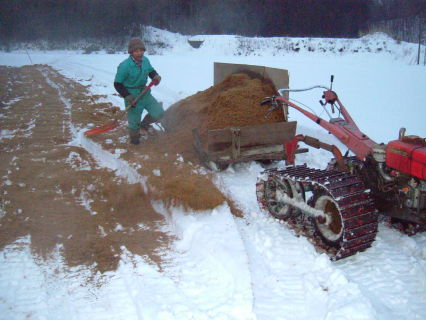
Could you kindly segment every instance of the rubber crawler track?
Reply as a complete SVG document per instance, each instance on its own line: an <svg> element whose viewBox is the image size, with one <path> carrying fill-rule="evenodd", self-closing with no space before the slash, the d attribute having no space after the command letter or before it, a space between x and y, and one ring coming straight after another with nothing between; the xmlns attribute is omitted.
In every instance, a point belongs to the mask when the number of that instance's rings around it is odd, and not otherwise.
<svg viewBox="0 0 426 320"><path fill-rule="evenodd" d="M328 245L321 239L319 235L313 232L304 232L304 235L310 237L316 246L325 250L332 260L338 260L353 255L370 247L375 238L378 227L378 214L373 199L370 194L370 190L365 187L363 182L357 177L349 173L335 171L321 170L309 168L305 166L292 166L283 170L273 169L265 170L259 178L256 187L257 198L261 208L268 212L267 199L265 199L265 179L278 178L302 183L306 190L312 190L314 193L326 191L333 199L337 204L341 215L343 227L342 239L336 248ZM305 224L312 224L311 219L302 218L290 222L288 225L298 230L297 231L311 229L313 227ZM301 220L304 225L300 226Z"/></svg>

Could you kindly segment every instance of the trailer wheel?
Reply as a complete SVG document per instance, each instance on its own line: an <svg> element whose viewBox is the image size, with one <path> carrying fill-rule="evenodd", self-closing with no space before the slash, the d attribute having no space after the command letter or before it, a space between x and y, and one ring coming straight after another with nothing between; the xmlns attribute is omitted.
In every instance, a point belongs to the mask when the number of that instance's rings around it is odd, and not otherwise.
<svg viewBox="0 0 426 320"><path fill-rule="evenodd" d="M313 202L315 209L323 211L328 217L329 224L322 219L314 219L314 226L317 233L324 242L328 245L335 247L340 247L344 229L343 221L340 210L337 203L335 201L331 196L325 193L321 193L314 196Z"/></svg>

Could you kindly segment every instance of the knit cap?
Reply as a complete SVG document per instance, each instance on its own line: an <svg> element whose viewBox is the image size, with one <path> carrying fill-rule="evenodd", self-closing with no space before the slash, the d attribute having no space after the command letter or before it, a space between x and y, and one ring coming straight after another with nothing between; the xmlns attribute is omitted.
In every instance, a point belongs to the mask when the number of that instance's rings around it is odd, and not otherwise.
<svg viewBox="0 0 426 320"><path fill-rule="evenodd" d="M135 37L135 38L130 39L128 46L128 53L131 54L134 50L139 49L146 50L144 42L139 38Z"/></svg>

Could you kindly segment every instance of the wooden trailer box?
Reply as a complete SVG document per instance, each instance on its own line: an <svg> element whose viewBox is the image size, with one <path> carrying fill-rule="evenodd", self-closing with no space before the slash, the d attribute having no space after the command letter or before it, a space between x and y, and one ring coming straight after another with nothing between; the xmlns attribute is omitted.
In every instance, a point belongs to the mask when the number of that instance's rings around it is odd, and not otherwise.
<svg viewBox="0 0 426 320"><path fill-rule="evenodd" d="M211 168L214 162L218 168L225 167L229 164L257 160L285 160L286 156L284 148L284 143L293 139L295 135L296 127L296 122L281 122L252 126L238 127L214 130L208 130L207 151L203 147L204 143L199 136L197 128L193 130L194 146L199 157L203 164ZM305 148L297 152L305 152Z"/></svg>
<svg viewBox="0 0 426 320"><path fill-rule="evenodd" d="M294 138L296 131L296 122L287 122L288 109L283 105L283 121L274 122L244 126L232 126L222 129L213 129L207 131L207 138L203 135L204 142L197 128L192 130L194 143L194 147L202 163L206 166L213 169L212 167L223 168L232 163L258 160L262 161L275 160L286 160L286 154L284 148L284 143L290 141ZM230 75L247 72L253 72L262 77L271 81L277 89L282 88L288 88L289 82L289 78L287 70L251 65L220 63L214 62L214 85L220 83ZM304 149L295 152L305 152L308 150ZM226 117L226 113L222 116Z"/></svg>

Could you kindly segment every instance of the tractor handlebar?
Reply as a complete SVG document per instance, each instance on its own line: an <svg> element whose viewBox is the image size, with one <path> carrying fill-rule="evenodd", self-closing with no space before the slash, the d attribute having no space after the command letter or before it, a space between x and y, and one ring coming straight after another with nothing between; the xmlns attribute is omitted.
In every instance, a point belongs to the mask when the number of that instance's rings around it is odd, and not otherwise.
<svg viewBox="0 0 426 320"><path fill-rule="evenodd" d="M308 88L300 89L296 89L284 88L278 89L278 93L282 96L284 95L283 92L299 92L312 90L317 88L321 88L326 90L330 90L331 89L325 86L320 85L316 85Z"/></svg>
<svg viewBox="0 0 426 320"><path fill-rule="evenodd" d="M285 92L300 92L307 91L315 89L322 89L326 90L323 93L322 98L319 102L331 119L331 116L328 111L325 107L327 103L331 105L331 110L333 114L335 111L335 104L338 99L337 95L333 90L332 92L332 87L334 79L334 75L331 75L330 82L330 87L322 85L318 85L306 88L301 89L297 89L283 88L277 90L280 96L285 99L283 102L279 97L275 96L267 97L261 101L260 105L272 105L266 112L265 117L266 119L270 114L270 113L282 106L286 101L285 96L284 98ZM338 111L340 109L337 107Z"/></svg>

